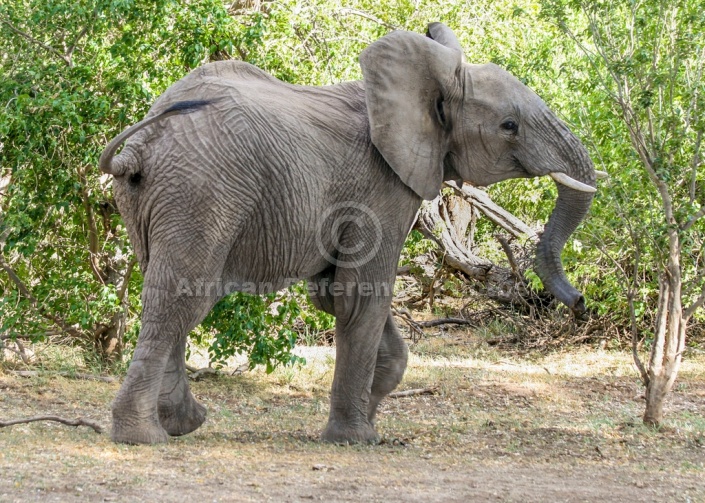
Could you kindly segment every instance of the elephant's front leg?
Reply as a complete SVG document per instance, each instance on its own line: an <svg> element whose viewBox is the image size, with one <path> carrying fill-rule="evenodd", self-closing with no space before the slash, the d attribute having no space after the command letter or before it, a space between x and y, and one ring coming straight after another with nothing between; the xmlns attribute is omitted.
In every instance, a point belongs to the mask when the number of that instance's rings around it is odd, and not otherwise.
<svg viewBox="0 0 705 503"><path fill-rule="evenodd" d="M193 431L200 427L206 418L206 408L196 401L191 392L185 370L185 355L186 337L184 337L175 344L169 359L161 385L158 403L158 414L160 423L169 435L174 436L184 435Z"/></svg>
<svg viewBox="0 0 705 503"><path fill-rule="evenodd" d="M378 436L370 419L369 412L372 401L372 389L377 358L377 353L392 296L361 296L359 292L370 287L360 285L374 285L374 283L362 281L358 278L346 280L346 271L342 274L336 274L335 288L342 288L343 294L334 298L336 315L336 362L331 397L329 419L327 426L322 435L322 440L337 443L373 443L378 440Z"/></svg>
<svg viewBox="0 0 705 503"><path fill-rule="evenodd" d="M401 382L407 365L408 355L408 349L406 343L401 336L390 311L387 316L377 354L373 383L372 384L370 402L368 410L368 420L374 425L377 408L382 399L392 391Z"/></svg>
<svg viewBox="0 0 705 503"><path fill-rule="evenodd" d="M406 368L408 357L408 348L397 327L390 311L388 312L377 351L374 370L374 374L369 396L369 402L367 410L367 421L373 427L378 406L382 399L392 391L401 381ZM310 278L310 285L314 285L310 292L312 302L317 308L335 316L335 298L331 291L331 284L334 280L334 268ZM338 362L341 362L343 357L348 357L347 353L343 355L338 354Z"/></svg>
<svg viewBox="0 0 705 503"><path fill-rule="evenodd" d="M377 349L384 322L384 316L369 316L364 322L336 328L336 363L331 393L329 419L322 436L323 441L338 443L376 443L379 438L368 415L371 401L371 390L374 374Z"/></svg>

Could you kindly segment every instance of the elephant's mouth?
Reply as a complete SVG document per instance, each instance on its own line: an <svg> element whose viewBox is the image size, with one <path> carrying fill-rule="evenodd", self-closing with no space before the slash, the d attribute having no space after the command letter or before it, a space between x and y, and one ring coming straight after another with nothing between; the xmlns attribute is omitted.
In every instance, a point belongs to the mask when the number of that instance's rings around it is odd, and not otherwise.
<svg viewBox="0 0 705 503"><path fill-rule="evenodd" d="M511 163L514 169L519 175L521 177L528 177L532 175L529 172L522 163L516 156L512 156L511 159Z"/></svg>
<svg viewBox="0 0 705 503"><path fill-rule="evenodd" d="M463 178L456 169L455 156L454 152L448 152L444 159L443 164L444 172L443 181L455 181L461 187L465 180Z"/></svg>

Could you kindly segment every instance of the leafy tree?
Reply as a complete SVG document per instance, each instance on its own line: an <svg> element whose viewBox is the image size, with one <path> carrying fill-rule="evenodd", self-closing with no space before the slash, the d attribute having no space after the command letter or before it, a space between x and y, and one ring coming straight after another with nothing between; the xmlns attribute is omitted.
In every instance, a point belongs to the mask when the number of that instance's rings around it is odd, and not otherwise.
<svg viewBox="0 0 705 503"><path fill-rule="evenodd" d="M575 237L563 253L574 283L581 286L596 311L610 314L616 323L629 323L629 304L640 330L655 317L654 300L658 292L657 267L660 238L651 237L659 217L656 188L640 191L635 184L651 180L638 166L636 152L624 144L629 133L618 106L605 107L605 88L613 94L616 88L595 76L608 67L596 52L588 63L570 39L558 37L554 21L559 18L576 33L574 39L592 48L588 17L578 3L552 2L541 4L536 0L421 1L317 0L242 1L225 4L217 0L182 2L175 0L48 0L5 0L0 6L0 244L0 337L67 337L95 350L103 363L117 359L124 341L134 340L139 330L141 276L110 194L110 180L102 177L94 166L108 139L142 118L158 95L193 68L213 60L235 58L253 63L281 79L295 84L322 85L361 78L357 57L368 44L395 28L424 32L428 21L441 20L456 30L470 63L496 62L524 80L575 127L613 176L609 193L599 192L587 231ZM306 303L302 287L294 287L288 294L257 298L239 294L223 300L195 332L195 342L210 343L210 354L215 363L236 352L247 351L254 362L272 366L292 360L293 334L283 329L291 324L331 328L331 317L316 314ZM545 221L556 195L553 182L539 179L507 182L490 188L499 203L531 224ZM684 271L690 302L697 298L700 258L693 262L700 238L700 222L686 228ZM699 196L689 196L702 174L677 186L671 184L681 175L663 181L673 187L674 217L679 223L697 213ZM698 151L691 134L702 119L693 119L673 163L684 166L682 159ZM618 276L603 273L609 266L639 273L630 275L630 301L625 300ZM630 222L632 245L626 246L622 235L610 230L610 221ZM696 52L698 32L693 30L691 40L678 49L691 66ZM477 229L476 242L495 247L492 228L485 222ZM650 113L662 112L659 92L652 82ZM613 39L627 10L614 9ZM680 130L673 130L665 149L674 146ZM692 65L687 74L676 71L679 81L696 75ZM629 93L633 105L641 103L642 94ZM406 255L413 254L419 243L410 242ZM632 67L623 66L623 75L632 75ZM661 160L656 173L668 171Z"/></svg>
<svg viewBox="0 0 705 503"><path fill-rule="evenodd" d="M0 103L0 158L4 191L0 212L0 282L2 286L0 332L5 337L67 337L73 342L92 348L102 363L112 363L120 357L125 337L134 338L138 330L140 275L110 193L110 180L95 169L96 161L107 140L128 125L139 120L160 93L194 67L215 58L228 57L237 42L245 47L257 47L257 12L238 25L219 1L191 3L162 0L154 1L44 2L5 1L0 8L1 54ZM290 336L286 346L255 347L253 361L264 362L271 354L286 362L282 354L294 347ZM266 306L259 301L238 298L243 310L262 313ZM229 334L228 326L237 327L238 319L209 327ZM291 316L299 312L295 299L285 306ZM229 342L236 347L238 338Z"/></svg>
<svg viewBox="0 0 705 503"><path fill-rule="evenodd" d="M228 7L219 1L180 2L175 0L26 1L8 0L0 5L0 159L3 194L0 217L0 282L2 286L0 332L6 337L63 337L95 349L102 363L118 359L125 339L134 339L138 330L140 275L110 193L109 179L101 177L94 165L107 140L142 117L159 94L190 70L208 61L236 57L260 66L281 79L298 84L327 84L360 78L357 56L368 44L396 27L423 32L428 21L440 19L457 28L472 60L492 59L521 69L521 60L531 49L517 51L515 43L534 22L528 14L537 8L525 0L519 9L510 1L468 3L457 1L447 3L398 1L380 4L363 0L340 3L327 0L234 3ZM273 298L262 301L239 295L221 303L196 334L204 341L209 334L217 335L211 353L216 360L239 348L255 348L269 334L257 320L258 329L246 336L250 316L262 321ZM286 304L291 313L301 310L306 323L330 328L331 318L309 314L300 289L292 294L297 304ZM291 336L280 333L276 361L288 361L285 346L291 347ZM264 362L268 357L264 350L253 361Z"/></svg>
<svg viewBox="0 0 705 503"><path fill-rule="evenodd" d="M701 144L705 123L705 20L700 2L688 0L623 2L606 0L563 1L546 0L544 14L555 22L583 55L584 89L595 101L583 110L584 120L595 127L594 142L600 158L608 166L613 178L606 204L613 205L614 215L608 220L624 222L616 231L607 231L604 219L601 231L602 241L598 246L612 262L615 275L622 278L631 320L634 358L646 388L645 424L659 425L663 417L663 401L675 381L685 347L688 324L705 301L705 263L702 255L705 226L705 175L702 168ZM650 346L650 356L645 365L638 354L641 340ZM637 320L649 313L649 328L640 328Z"/></svg>

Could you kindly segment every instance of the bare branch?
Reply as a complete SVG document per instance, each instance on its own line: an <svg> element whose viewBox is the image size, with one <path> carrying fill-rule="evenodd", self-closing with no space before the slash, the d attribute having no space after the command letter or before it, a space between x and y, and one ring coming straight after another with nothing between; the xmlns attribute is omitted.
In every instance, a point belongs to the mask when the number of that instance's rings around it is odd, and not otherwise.
<svg viewBox="0 0 705 503"><path fill-rule="evenodd" d="M415 342L418 340L414 334L418 335L420 339L425 335L423 331L416 321L412 317L409 313L407 309L400 309L392 308L392 313L396 316L400 318L408 325L411 332L411 339Z"/></svg>
<svg viewBox="0 0 705 503"><path fill-rule="evenodd" d="M698 309L705 305L705 284L703 284L700 295L698 297L691 305L684 309L683 314L683 318L688 321Z"/></svg>
<svg viewBox="0 0 705 503"><path fill-rule="evenodd" d="M63 61L70 67L73 66L70 58L56 49L36 39L30 35L20 30L14 26L8 21L3 18L0 22L5 25L11 30L20 36L24 38L49 52Z"/></svg>
<svg viewBox="0 0 705 503"><path fill-rule="evenodd" d="M15 344L17 347L17 352L21 358L24 364L27 365L30 363L30 358L27 354L24 345L21 340L22 339L15 339Z"/></svg>
<svg viewBox="0 0 705 503"><path fill-rule="evenodd" d="M495 237L500 244L506 255L513 273L517 279L522 279L517 263L508 241L506 238L498 234Z"/></svg>
<svg viewBox="0 0 705 503"><path fill-rule="evenodd" d="M391 30L395 30L400 29L395 26L380 19L373 15L357 9L349 8L343 8L337 12L344 15L355 15L370 20Z"/></svg>
<svg viewBox="0 0 705 503"><path fill-rule="evenodd" d="M26 286L17 275L15 271L5 262L4 257L0 254L0 265L5 271L8 275L11 281L15 284L19 291L21 295L27 298L31 301L36 302L36 301L29 291Z"/></svg>
<svg viewBox="0 0 705 503"><path fill-rule="evenodd" d="M106 274L100 268L98 252L99 253L98 233L96 221L94 212L91 206L90 201L85 173L85 169L78 168L78 175L81 187L82 202L88 223L89 231L89 250L90 256L89 261L92 272L94 276L100 283L105 284L106 278Z"/></svg>
<svg viewBox="0 0 705 503"><path fill-rule="evenodd" d="M648 374L639 356L638 350L639 340L639 334L636 319L634 303L634 294L630 291L627 296L631 325L631 349L634 362L640 374L642 382L645 386L648 385L649 379Z"/></svg>
<svg viewBox="0 0 705 503"><path fill-rule="evenodd" d="M4 343L0 343L0 350L5 350L17 354L25 365L30 365L30 360L25 351L19 340L15 340L16 348L11 347Z"/></svg>
<svg viewBox="0 0 705 503"><path fill-rule="evenodd" d="M70 62L68 66L72 66L72 56L76 48L78 43L88 32L92 27L93 23L97 17L98 11L97 7L93 12L90 19L86 25L82 30L75 38L73 42L66 51L66 56Z"/></svg>
<svg viewBox="0 0 705 503"><path fill-rule="evenodd" d="M74 337L83 339L85 337L82 332L69 325L61 318L47 311L32 295L26 286L12 268L5 262L4 257L0 253L0 266L8 275L10 279L16 286L21 295L30 301L31 305L36 308L40 315L56 324L62 331L69 334Z"/></svg>
<svg viewBox="0 0 705 503"><path fill-rule="evenodd" d="M692 166L691 175L690 185L689 190L690 201L691 205L695 200L696 196L697 168L698 168L700 164L700 150L703 133L700 129L697 133L696 140L693 157L691 165Z"/></svg>
<svg viewBox="0 0 705 503"><path fill-rule="evenodd" d="M7 427L13 425L41 421L53 421L72 426L87 426L93 429L96 433L101 434L105 429L98 423L91 420L80 418L73 420L67 419L57 416L46 415L48 416L37 416L24 419L19 419L7 421L0 421L0 428Z"/></svg>
<svg viewBox="0 0 705 503"><path fill-rule="evenodd" d="M392 398L399 398L420 395L433 395L438 393L438 388L421 388L419 389L413 389L401 391L393 392L387 395L387 397Z"/></svg>
<svg viewBox="0 0 705 503"><path fill-rule="evenodd" d="M692 216L688 219L688 221L681 226L681 230L685 231L689 230L696 222L698 220L704 216L705 216L705 206L701 206L701 207L698 212L697 212Z"/></svg>
<svg viewBox="0 0 705 503"><path fill-rule="evenodd" d="M118 289L117 296L119 301L121 304L127 291L128 286L130 277L132 273L137 262L137 258L133 257L129 263L125 272L122 279L122 283L119 290Z"/></svg>
<svg viewBox="0 0 705 503"><path fill-rule="evenodd" d="M536 242L538 238L537 234L526 224L509 212L492 201L489 195L484 191L466 184L460 187L453 182L446 182L445 185L453 189L456 194L463 198L475 207L494 223L498 225L515 237L527 236L532 241Z"/></svg>
<svg viewBox="0 0 705 503"><path fill-rule="evenodd" d="M447 324L466 325L476 328L476 324L469 320L461 318L454 318L443 318L432 320L424 321L420 321L414 322L420 327L427 328L434 327Z"/></svg>

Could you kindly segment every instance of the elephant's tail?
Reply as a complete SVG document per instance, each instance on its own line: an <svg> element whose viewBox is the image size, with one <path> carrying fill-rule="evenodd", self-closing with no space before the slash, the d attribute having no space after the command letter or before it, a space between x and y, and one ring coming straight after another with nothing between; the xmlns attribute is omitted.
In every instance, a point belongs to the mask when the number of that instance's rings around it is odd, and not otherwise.
<svg viewBox="0 0 705 503"><path fill-rule="evenodd" d="M119 156L115 157L116 152L125 141L139 131L150 125L167 117L179 114L186 114L191 113L215 102L217 100L194 100L190 101L181 101L175 103L159 114L145 119L129 127L113 139L104 150L99 161L99 167L101 171L117 177L124 175L128 169L129 163L129 159Z"/></svg>

